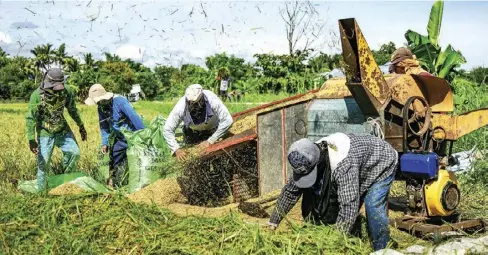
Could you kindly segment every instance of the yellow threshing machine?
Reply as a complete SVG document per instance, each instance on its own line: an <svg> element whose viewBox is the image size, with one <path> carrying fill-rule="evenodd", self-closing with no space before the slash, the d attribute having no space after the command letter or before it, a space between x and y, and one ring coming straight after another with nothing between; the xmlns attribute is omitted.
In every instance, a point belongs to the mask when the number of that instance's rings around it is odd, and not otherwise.
<svg viewBox="0 0 488 255"><path fill-rule="evenodd" d="M385 139L399 152L400 158L397 180L405 180L408 197L408 210L405 217L393 220L391 224L399 228L422 234L433 233L438 236L440 232L456 229L464 229L484 226L482 220L460 221L456 213L461 197L461 188L453 172L446 170L453 142L464 135L488 124L488 109L482 109L458 115L453 115L453 94L447 80L431 76L407 75L386 75L381 72L365 39L355 19L342 19L339 23L345 69L346 79L332 79L326 82L322 88L235 114L230 137L208 148L208 157L237 150L244 145L252 146L256 164L234 175L234 196L236 200L241 200L281 188L292 171L286 160L286 151L289 144L305 136L315 140L334 132L370 133L373 121L378 124L376 132L382 133ZM249 193L249 182L240 182L240 177L252 171L257 177L250 182L256 182L257 191ZM240 163L235 161L235 168L240 169ZM447 220L453 224L437 224Z"/></svg>

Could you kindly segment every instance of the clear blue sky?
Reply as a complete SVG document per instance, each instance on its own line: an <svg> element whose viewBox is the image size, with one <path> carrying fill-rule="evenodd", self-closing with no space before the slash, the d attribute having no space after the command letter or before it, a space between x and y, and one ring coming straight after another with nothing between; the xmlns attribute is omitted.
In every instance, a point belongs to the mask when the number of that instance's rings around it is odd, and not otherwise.
<svg viewBox="0 0 488 255"><path fill-rule="evenodd" d="M75 55L91 51L97 58L101 58L104 51L116 53L124 58L131 58L151 67L157 64L168 64L177 66L186 63L194 63L203 65L205 56L224 51L252 61L252 55L256 53L287 53L286 35L279 12L284 3L280 1L261 2L257 1L236 2L230 1L207 2L143 1L50 1L0 1L0 46L9 53L29 56L29 52L35 45L49 42L56 46L65 41L69 53ZM324 42L319 49L325 52L337 52L337 48L329 47L332 32L338 33L337 19L355 17L372 49L377 48L383 43L393 41L399 46L405 43L404 34L408 28L426 35L426 26L433 1L402 2L398 1L346 2L320 2L313 2L321 14L322 19L327 22L327 29L319 38ZM488 64L488 2L460 2L446 1L445 6L440 40L442 47L449 43L456 49L461 50L468 62L464 68Z"/></svg>

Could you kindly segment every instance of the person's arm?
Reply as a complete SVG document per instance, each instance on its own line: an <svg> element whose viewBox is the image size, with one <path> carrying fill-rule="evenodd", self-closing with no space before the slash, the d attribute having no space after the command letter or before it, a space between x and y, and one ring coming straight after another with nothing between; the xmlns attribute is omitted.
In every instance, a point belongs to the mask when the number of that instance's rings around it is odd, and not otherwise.
<svg viewBox="0 0 488 255"><path fill-rule="evenodd" d="M282 190L280 196L276 202L276 206L271 215L268 224L278 226L286 214L295 206L302 194L302 190L295 185L294 181L290 178Z"/></svg>
<svg viewBox="0 0 488 255"><path fill-rule="evenodd" d="M227 108L223 103L216 95L213 95L208 97L209 100L215 114L217 114L219 120L219 124L216 131L207 140L210 144L214 144L217 140L224 136L225 134L230 128L233 122L232 116L231 115Z"/></svg>
<svg viewBox="0 0 488 255"><path fill-rule="evenodd" d="M336 169L337 173L337 190L339 206L339 211L336 223L337 227L341 230L347 233L350 233L353 227L357 217L359 213L360 199L359 178L359 168L353 165L349 165L348 162L343 162L343 165L341 165Z"/></svg>
<svg viewBox="0 0 488 255"><path fill-rule="evenodd" d="M30 99L26 116L26 128L27 138L30 142L30 140L35 140L35 128L36 128L38 104L40 103L40 96L38 91L36 89L36 91L32 93Z"/></svg>
<svg viewBox="0 0 488 255"><path fill-rule="evenodd" d="M83 126L83 122L79 114L79 112L76 106L76 101L74 92L70 89L67 88L67 92L68 92L66 105L65 105L69 114L74 121L75 121L79 128Z"/></svg>
<svg viewBox="0 0 488 255"><path fill-rule="evenodd" d="M123 102L121 104L120 108L123 114L127 117L129 121L135 129L136 130L144 129L145 127L142 118L137 114L132 106L127 100L123 100Z"/></svg>
<svg viewBox="0 0 488 255"><path fill-rule="evenodd" d="M181 98L172 110L168 117L168 118L165 123L163 130L163 135L172 153L173 153L180 148L175 135L176 129L181 122L182 121L185 108L185 98Z"/></svg>
<svg viewBox="0 0 488 255"><path fill-rule="evenodd" d="M102 142L102 146L108 146L109 140L108 142L110 131L109 121L110 116L104 116L101 111L99 107L98 108L99 122L101 134Z"/></svg>

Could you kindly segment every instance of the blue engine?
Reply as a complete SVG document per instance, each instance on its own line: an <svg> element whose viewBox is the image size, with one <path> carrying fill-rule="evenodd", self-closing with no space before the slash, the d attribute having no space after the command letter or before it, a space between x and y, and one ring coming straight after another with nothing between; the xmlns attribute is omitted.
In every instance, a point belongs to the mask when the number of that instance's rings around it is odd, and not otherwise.
<svg viewBox="0 0 488 255"><path fill-rule="evenodd" d="M407 152L401 156L400 161L400 167L402 174L408 177L415 178L425 179L429 179L437 177L439 166L439 162L438 157L436 153L413 153Z"/></svg>

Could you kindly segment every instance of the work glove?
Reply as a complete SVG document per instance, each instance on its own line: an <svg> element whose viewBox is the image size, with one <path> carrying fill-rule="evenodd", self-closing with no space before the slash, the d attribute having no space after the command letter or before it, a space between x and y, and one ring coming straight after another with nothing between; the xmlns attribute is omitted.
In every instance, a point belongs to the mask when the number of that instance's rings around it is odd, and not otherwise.
<svg viewBox="0 0 488 255"><path fill-rule="evenodd" d="M87 139L87 133L84 127L84 125L83 125L79 127L79 131L81 136L82 141L86 141Z"/></svg>
<svg viewBox="0 0 488 255"><path fill-rule="evenodd" d="M38 148L38 143L34 140L29 140L29 147L32 153L36 154L37 155L39 151Z"/></svg>
<svg viewBox="0 0 488 255"><path fill-rule="evenodd" d="M272 231L277 230L275 229L279 226L278 225L274 223L268 222L267 225L268 225L268 229Z"/></svg>

